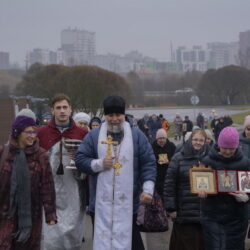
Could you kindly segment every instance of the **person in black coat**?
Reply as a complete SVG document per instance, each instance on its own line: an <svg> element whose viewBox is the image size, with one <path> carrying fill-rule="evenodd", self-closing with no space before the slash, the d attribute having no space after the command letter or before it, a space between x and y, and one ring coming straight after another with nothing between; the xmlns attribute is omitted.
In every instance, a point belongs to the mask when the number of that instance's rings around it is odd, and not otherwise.
<svg viewBox="0 0 250 250"><path fill-rule="evenodd" d="M250 159L250 115L249 115L245 117L245 120L243 126L243 131L240 135L240 146L239 146L242 151L243 154L249 159ZM250 204L248 201L248 220L250 220ZM250 229L249 227L248 234L248 238L250 238Z"/></svg>
<svg viewBox="0 0 250 250"><path fill-rule="evenodd" d="M149 141L151 144L155 141L156 137L156 133L158 130L158 129L162 128L162 124L160 119L154 114L149 118L149 119L147 123L148 129Z"/></svg>
<svg viewBox="0 0 250 250"><path fill-rule="evenodd" d="M138 120L137 124L139 128L146 136L147 138L148 136L148 131L149 129L147 124L149 119L149 118L148 114L145 114L143 118L139 120Z"/></svg>
<svg viewBox="0 0 250 250"><path fill-rule="evenodd" d="M206 133L202 130L194 130L192 133L188 141L184 145L183 149L179 153L175 154L170 163L167 172L164 188L164 204L167 211L174 222L170 241L169 250L202 250L204 249L200 218L200 198L196 195L191 193L190 189L189 174L189 169L195 165L199 165L200 160L208 153L208 145L205 143L206 139Z"/></svg>
<svg viewBox="0 0 250 250"><path fill-rule="evenodd" d="M163 195L164 183L167 170L169 163L171 160L175 152L176 147L174 143L170 142L167 138L167 134L165 130L163 129L159 129L156 134L156 139L152 145L154 153L156 158L157 166L157 175L155 184L155 188L158 193L161 197L163 201Z"/></svg>
<svg viewBox="0 0 250 250"><path fill-rule="evenodd" d="M244 250L244 242L248 225L247 208L248 195L244 192L236 191L237 192L222 193L207 196L205 192L202 192L198 195L203 198L202 205L202 225L204 234L205 246L206 250L228 250L226 249L240 250ZM242 153L240 149L238 149L239 145L239 136L237 130L232 127L226 127L221 132L218 139L218 146L216 143L209 153L209 155L202 160L203 163L217 170L233 170L250 171L250 161Z"/></svg>
<svg viewBox="0 0 250 250"><path fill-rule="evenodd" d="M197 126L199 126L202 130L204 127L204 115L203 117L202 113L199 113L197 117L196 122Z"/></svg>
<svg viewBox="0 0 250 250"><path fill-rule="evenodd" d="M187 132L191 132L193 128L193 123L189 118L189 116L185 116L182 126L183 140L183 144L185 140L184 139Z"/></svg>

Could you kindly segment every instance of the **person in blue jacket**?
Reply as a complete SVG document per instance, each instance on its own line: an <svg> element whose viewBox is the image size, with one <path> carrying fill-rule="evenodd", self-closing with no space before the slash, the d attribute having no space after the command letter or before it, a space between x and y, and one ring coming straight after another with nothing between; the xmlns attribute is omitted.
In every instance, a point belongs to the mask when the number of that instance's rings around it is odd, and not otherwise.
<svg viewBox="0 0 250 250"><path fill-rule="evenodd" d="M90 186L90 202L89 209L95 214L94 225L94 237L93 250L122 249L134 249L139 250L144 249L143 243L138 229L136 223L136 215L140 201L145 204L151 203L154 189L154 185L156 177L156 160L152 148L144 134L137 128L131 127L129 123L125 121L125 102L123 98L119 96L109 96L103 102L105 118L105 122L101 124L101 127L90 131L80 146L75 159L77 168L83 172L92 175Z"/></svg>

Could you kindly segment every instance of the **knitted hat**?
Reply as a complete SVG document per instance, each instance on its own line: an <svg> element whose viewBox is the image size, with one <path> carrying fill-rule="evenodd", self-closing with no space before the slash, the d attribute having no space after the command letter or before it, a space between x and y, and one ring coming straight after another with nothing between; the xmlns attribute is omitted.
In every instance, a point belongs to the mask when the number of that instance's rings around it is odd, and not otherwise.
<svg viewBox="0 0 250 250"><path fill-rule="evenodd" d="M12 126L12 136L13 138L17 138L20 134L25 128L30 126L34 126L36 125L34 119L31 118L26 116L19 116L13 121Z"/></svg>
<svg viewBox="0 0 250 250"><path fill-rule="evenodd" d="M238 132L235 128L231 127L226 127L220 132L218 140L218 146L224 148L230 148L234 149L238 148L239 144L239 136Z"/></svg>
<svg viewBox="0 0 250 250"><path fill-rule="evenodd" d="M83 121L87 121L89 124L90 120L90 116L86 113L82 112L80 112L78 113L73 116L73 120L76 122Z"/></svg>
<svg viewBox="0 0 250 250"><path fill-rule="evenodd" d="M202 129L198 126L194 125L192 129L192 131L198 130Z"/></svg>
<svg viewBox="0 0 250 250"><path fill-rule="evenodd" d="M244 126L243 124L244 127L244 131L249 125L250 127L250 115L249 115L245 117Z"/></svg>
<svg viewBox="0 0 250 250"><path fill-rule="evenodd" d="M34 112L30 109L26 108L25 108L21 110L17 113L16 117L20 116L24 116L32 118L35 122L36 120L36 116Z"/></svg>
<svg viewBox="0 0 250 250"><path fill-rule="evenodd" d="M103 102L104 114L106 115L116 113L121 114L125 114L125 101L122 97L118 96L110 96L106 98L105 99Z"/></svg>
<svg viewBox="0 0 250 250"><path fill-rule="evenodd" d="M162 128L163 129L158 129L157 133L156 134L156 139L163 138L167 138L167 134L165 130Z"/></svg>

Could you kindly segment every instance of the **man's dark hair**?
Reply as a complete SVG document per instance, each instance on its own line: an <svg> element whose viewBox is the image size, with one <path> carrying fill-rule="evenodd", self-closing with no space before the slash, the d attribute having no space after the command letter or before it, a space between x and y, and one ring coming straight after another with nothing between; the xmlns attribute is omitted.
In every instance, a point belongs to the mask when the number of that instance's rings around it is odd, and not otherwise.
<svg viewBox="0 0 250 250"><path fill-rule="evenodd" d="M58 102L65 100L67 101L70 106L71 104L70 98L65 94L63 93L58 93L56 94L55 94L51 101L51 107L53 108L55 103Z"/></svg>

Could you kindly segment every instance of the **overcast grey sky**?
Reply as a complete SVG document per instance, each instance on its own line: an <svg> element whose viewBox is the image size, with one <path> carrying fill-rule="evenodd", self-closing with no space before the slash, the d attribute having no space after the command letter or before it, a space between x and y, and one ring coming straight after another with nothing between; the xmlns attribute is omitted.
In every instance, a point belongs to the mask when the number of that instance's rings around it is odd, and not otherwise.
<svg viewBox="0 0 250 250"><path fill-rule="evenodd" d="M204 45L208 42L229 42L238 40L239 32L250 29L250 0L244 0L0 0L0 51L10 52L11 62L16 61L23 65L26 51L35 48L46 48L54 50L60 47L60 33L62 29L69 27L89 30L96 32L96 52L101 55L109 52L123 55L132 50L137 50L145 55L154 57L160 60L168 60L170 56L170 40L175 48L183 44L189 47L193 45Z"/></svg>

